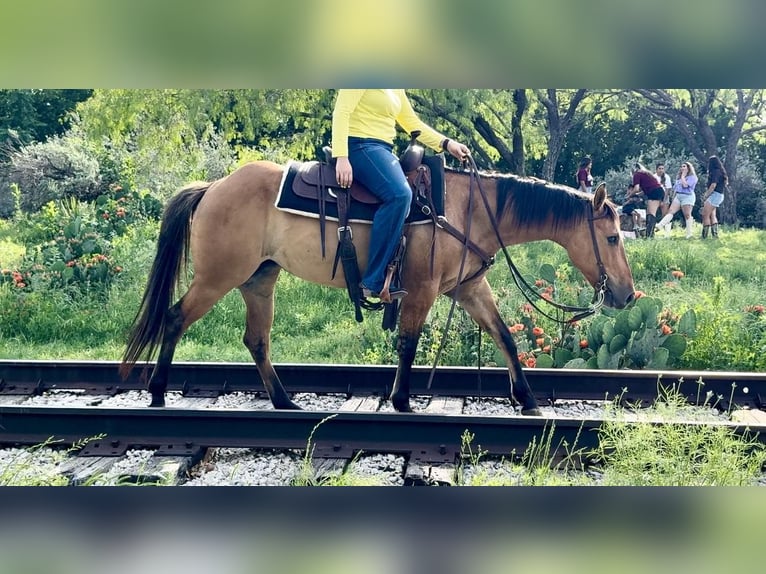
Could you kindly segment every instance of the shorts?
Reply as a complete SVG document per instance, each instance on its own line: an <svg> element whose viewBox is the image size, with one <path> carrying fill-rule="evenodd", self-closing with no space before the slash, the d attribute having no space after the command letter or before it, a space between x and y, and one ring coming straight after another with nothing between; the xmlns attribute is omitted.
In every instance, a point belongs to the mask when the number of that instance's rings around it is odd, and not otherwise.
<svg viewBox="0 0 766 574"><path fill-rule="evenodd" d="M651 200L662 201L665 196L665 191L663 187L659 187L652 190L645 192L647 200Z"/></svg>
<svg viewBox="0 0 766 574"><path fill-rule="evenodd" d="M693 206L696 202L696 195L695 191L690 193L676 193L675 197L675 201L677 201L682 206L686 206L690 205Z"/></svg>
<svg viewBox="0 0 766 574"><path fill-rule="evenodd" d="M710 203L714 207L719 207L722 203L724 199L724 194L719 192L713 191L707 199L705 203Z"/></svg>

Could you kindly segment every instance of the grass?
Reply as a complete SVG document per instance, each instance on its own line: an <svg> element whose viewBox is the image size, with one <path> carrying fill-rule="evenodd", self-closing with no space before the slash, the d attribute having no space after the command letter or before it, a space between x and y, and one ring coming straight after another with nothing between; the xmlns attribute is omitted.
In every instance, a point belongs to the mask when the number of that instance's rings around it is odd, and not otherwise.
<svg viewBox="0 0 766 574"><path fill-rule="evenodd" d="M636 288L660 299L677 314L694 307L698 317L700 337L690 344L680 369L756 370L766 366L766 354L757 350L766 345L766 335L743 324L743 306L762 304L766 285L766 232L753 230L723 231L720 241L687 240L680 238L627 241L626 249L634 274ZM56 291L16 294L10 284L0 286L0 359L88 359L119 360L123 352L128 330L137 310L152 260L157 227L152 223L114 241L113 255L125 270L104 296ZM395 336L381 329L382 314L366 312L363 323L357 323L345 290L324 288L282 273L276 290L276 308L272 337L273 362L396 364ZM244 327L244 304L236 290L223 297L211 311L189 329L176 349L176 361L252 361L242 342ZM510 248L515 264L533 281L542 263L552 265L559 275L557 298L575 304L581 278L561 246L548 242L535 242ZM478 351L475 326L463 311L457 310L440 363L444 365L475 365ZM502 315L510 325L518 320L523 299L501 258L488 274ZM440 297L431 310L415 360L416 365L431 365L442 337L450 302ZM0 229L0 243L7 252L17 234L7 221ZM491 341L484 334L482 356L486 363L498 360ZM555 334L555 324L541 317L539 324ZM670 272L675 269L685 272L682 280L672 280ZM715 332L725 333L717 341ZM18 253L21 246L9 249Z"/></svg>
<svg viewBox="0 0 766 574"><path fill-rule="evenodd" d="M737 434L725 426L707 421L697 425L680 424L677 420L689 420L689 406L678 386L662 387L660 395L652 406L639 412L623 408L615 401L612 416L601 425L599 432L599 445L594 451L587 451L574 445L567 445L563 461L552 446L552 428L546 430L540 439L532 442L524 453L521 463L506 462L493 468L482 464L485 453L471 445L473 436L466 432L463 437L463 456L465 463L459 470L458 484L470 486L575 486L745 486L757 484L766 460L766 446L750 433ZM583 459L597 461L596 478L572 470L581 467Z"/></svg>
<svg viewBox="0 0 766 574"><path fill-rule="evenodd" d="M375 477L356 474L351 469L353 464L345 465L342 471L324 476L317 476L312 459L315 449L313 440L316 432L321 425L336 417L338 415L329 415L314 426L308 438L306 449L298 471L292 481L290 486L382 486L383 482ZM362 454L360 450L351 462L352 463Z"/></svg>

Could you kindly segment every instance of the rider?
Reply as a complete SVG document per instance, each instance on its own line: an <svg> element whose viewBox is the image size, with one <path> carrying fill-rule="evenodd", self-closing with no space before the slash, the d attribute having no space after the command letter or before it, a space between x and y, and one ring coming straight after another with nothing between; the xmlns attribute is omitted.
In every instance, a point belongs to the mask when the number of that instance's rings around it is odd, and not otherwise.
<svg viewBox="0 0 766 574"><path fill-rule="evenodd" d="M469 148L444 136L423 122L417 115L403 89L339 89L332 116L332 153L336 160L336 175L339 186L350 187L354 177L383 202L375 213L371 232L368 261L361 285L363 297L380 297L384 288L386 268L397 250L412 198L412 192L398 160L392 153L397 123L408 133L420 131L419 140L436 151L446 151L462 161L469 155ZM401 286L390 285L388 291L391 299L400 299L408 294Z"/></svg>

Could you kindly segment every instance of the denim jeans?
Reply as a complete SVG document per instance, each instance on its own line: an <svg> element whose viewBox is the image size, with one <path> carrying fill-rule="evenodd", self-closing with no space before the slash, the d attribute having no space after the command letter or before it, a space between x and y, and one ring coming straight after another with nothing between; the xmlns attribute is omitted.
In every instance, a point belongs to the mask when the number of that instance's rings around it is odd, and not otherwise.
<svg viewBox="0 0 766 574"><path fill-rule="evenodd" d="M378 293L383 287L387 265L395 254L412 199L412 192L397 158L392 152L392 145L380 140L348 137L349 158L353 171L353 179L361 183L383 202L374 215L371 233L367 268L362 279L363 286Z"/></svg>

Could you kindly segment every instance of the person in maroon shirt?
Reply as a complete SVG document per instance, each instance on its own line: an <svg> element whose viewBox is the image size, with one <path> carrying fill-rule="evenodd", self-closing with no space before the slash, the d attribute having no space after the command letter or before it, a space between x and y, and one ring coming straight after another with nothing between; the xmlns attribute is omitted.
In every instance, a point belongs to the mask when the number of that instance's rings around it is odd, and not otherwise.
<svg viewBox="0 0 766 574"><path fill-rule="evenodd" d="M578 171L576 175L579 190L585 193L592 194L593 184L593 176L591 175L592 161L590 157L584 157L580 162Z"/></svg>
<svg viewBox="0 0 766 574"><path fill-rule="evenodd" d="M643 192L646 198L646 238L654 237L654 229L656 222L656 214L661 202L664 198L665 190L654 174L639 163L635 163L632 184L633 193Z"/></svg>

